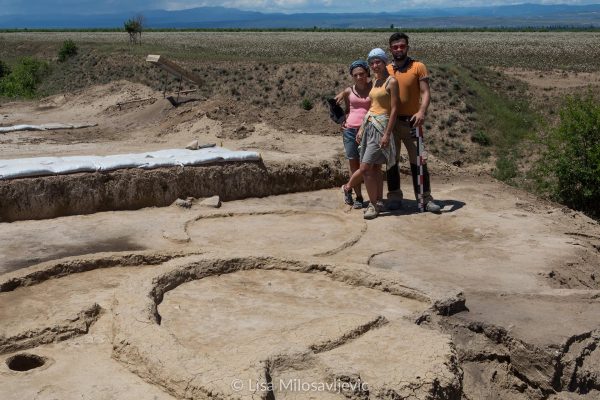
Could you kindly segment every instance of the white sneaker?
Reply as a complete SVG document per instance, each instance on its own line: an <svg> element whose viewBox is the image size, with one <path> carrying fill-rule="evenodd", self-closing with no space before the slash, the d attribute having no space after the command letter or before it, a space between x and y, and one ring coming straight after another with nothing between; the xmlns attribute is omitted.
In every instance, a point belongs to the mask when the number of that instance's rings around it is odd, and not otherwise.
<svg viewBox="0 0 600 400"><path fill-rule="evenodd" d="M376 207L372 204L369 204L364 214L364 219L373 219L377 217L378 216L378 212Z"/></svg>
<svg viewBox="0 0 600 400"><path fill-rule="evenodd" d="M425 207L425 210L429 212L438 214L441 213L441 207L438 205L432 200L427 203Z"/></svg>

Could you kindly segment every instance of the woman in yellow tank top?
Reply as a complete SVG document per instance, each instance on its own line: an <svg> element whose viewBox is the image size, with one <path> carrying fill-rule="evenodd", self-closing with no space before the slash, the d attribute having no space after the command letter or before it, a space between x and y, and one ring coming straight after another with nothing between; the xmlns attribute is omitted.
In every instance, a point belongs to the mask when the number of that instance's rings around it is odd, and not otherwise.
<svg viewBox="0 0 600 400"><path fill-rule="evenodd" d="M397 114L398 84L394 77L390 76L386 68L387 56L382 49L376 48L369 53L368 62L374 74L373 86L369 94L371 101L371 106L363 121L362 125L357 134L357 141L361 142L360 157L360 168L353 174L348 183L343 186L344 191L350 190L363 175L369 199L369 205L364 215L364 219L372 219L377 217L383 206L383 178L380 167L384 163L391 167L395 165L396 151L394 140L392 140L392 134Z"/></svg>

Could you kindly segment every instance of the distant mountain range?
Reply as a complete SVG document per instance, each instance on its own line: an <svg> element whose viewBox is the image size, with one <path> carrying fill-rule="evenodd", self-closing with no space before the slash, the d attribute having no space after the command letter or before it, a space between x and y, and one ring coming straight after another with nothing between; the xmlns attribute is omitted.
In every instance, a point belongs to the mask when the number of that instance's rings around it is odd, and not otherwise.
<svg viewBox="0 0 600 400"><path fill-rule="evenodd" d="M299 13L293 14L253 12L221 7L203 7L177 11L155 10L141 10L147 28L263 28L267 29L282 28L385 28L393 25L397 28L434 28L523 27L545 27L549 26L600 27L600 4L590 5L555 5L522 4L518 5L478 7L409 9L403 12L389 13ZM91 15L67 14L29 14L0 16L0 28L56 29L67 28L122 28L124 21L135 15L130 12L117 12L110 14Z"/></svg>

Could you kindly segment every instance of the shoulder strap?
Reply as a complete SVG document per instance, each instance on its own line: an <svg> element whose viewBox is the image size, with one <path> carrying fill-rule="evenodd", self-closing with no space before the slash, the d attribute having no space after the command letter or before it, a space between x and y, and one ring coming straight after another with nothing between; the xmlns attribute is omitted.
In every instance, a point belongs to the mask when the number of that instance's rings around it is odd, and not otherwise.
<svg viewBox="0 0 600 400"><path fill-rule="evenodd" d="M389 92L388 88L389 80L394 76L390 75L389 75L383 85L384 89L385 87L386 92Z"/></svg>

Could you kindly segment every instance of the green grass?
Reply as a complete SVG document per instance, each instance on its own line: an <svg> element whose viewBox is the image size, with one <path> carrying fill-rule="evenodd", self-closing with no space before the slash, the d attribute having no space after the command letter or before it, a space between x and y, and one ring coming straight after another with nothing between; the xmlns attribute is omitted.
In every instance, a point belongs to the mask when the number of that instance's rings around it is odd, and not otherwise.
<svg viewBox="0 0 600 400"><path fill-rule="evenodd" d="M520 174L516 162L522 154L521 149L528 140L534 140L539 121L537 113L529 107L524 85L517 87L515 82L500 74L483 67L476 67L468 68L456 65L443 65L438 68L444 72L449 87L463 98L468 109L474 110L475 120L474 122L478 129L471 139L483 146L489 146L490 150L497 156L496 168L493 175L498 179L510 182Z"/></svg>
<svg viewBox="0 0 600 400"><path fill-rule="evenodd" d="M483 131L479 130L471 136L471 140L474 142L479 144L483 146L490 146L491 144L491 140L487 134Z"/></svg>
<svg viewBox="0 0 600 400"><path fill-rule="evenodd" d="M313 104L311 100L306 98L304 98L301 103L301 107L305 110L310 110L313 108Z"/></svg>
<svg viewBox="0 0 600 400"><path fill-rule="evenodd" d="M467 106L472 108L476 111L479 125L484 129L492 143L500 150L509 150L520 144L525 138L532 138L539 119L536 113L530 107L523 91L504 92L502 88L494 91L489 84L496 85L504 79L500 76L494 77L492 72L482 68L470 71L465 68L455 66L451 69L460 85L465 87L468 93L467 100ZM511 80L510 85L515 85Z"/></svg>

